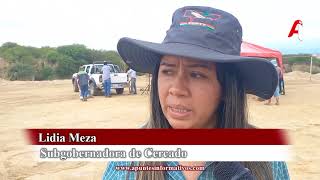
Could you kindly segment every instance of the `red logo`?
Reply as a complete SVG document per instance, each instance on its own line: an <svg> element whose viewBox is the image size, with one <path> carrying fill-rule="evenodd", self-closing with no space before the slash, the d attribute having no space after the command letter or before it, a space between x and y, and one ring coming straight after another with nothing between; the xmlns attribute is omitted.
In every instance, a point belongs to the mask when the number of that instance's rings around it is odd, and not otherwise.
<svg viewBox="0 0 320 180"><path fill-rule="evenodd" d="M302 28L303 24L301 20L295 20L295 22L294 22L290 31L288 37L292 37L294 34L298 34L298 38L301 42L302 40L303 39L299 36L301 36L299 32L299 26L301 26Z"/></svg>

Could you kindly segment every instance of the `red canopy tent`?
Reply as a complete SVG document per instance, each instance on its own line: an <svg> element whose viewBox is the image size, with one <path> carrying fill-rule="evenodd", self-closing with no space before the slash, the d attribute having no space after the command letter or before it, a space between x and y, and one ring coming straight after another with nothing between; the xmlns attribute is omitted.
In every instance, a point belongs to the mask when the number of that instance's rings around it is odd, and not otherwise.
<svg viewBox="0 0 320 180"><path fill-rule="evenodd" d="M267 48L257 45L243 41L241 47L241 56L254 57L271 58L276 58L279 66L283 70L284 70L282 62L282 55L280 51L278 51Z"/></svg>

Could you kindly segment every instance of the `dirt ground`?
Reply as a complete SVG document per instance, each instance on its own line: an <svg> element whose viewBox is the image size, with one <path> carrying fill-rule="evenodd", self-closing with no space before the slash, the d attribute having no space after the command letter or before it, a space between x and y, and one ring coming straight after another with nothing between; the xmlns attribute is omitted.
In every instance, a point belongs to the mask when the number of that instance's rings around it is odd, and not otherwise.
<svg viewBox="0 0 320 180"><path fill-rule="evenodd" d="M33 159L33 154L22 133L22 129L29 128L138 128L148 116L149 104L148 95L141 95L141 90L137 96L129 95L127 88L123 95L115 95L111 98L105 98L101 96L97 96L85 102L81 102L77 93L72 92L71 80L60 80L36 82L8 81L0 80L0 179L63 179L67 180L80 179L100 179L106 166L107 162L38 162ZM267 106L256 100L254 96L249 97L250 120L252 124L262 128L279 128L288 129L293 146L292 151L292 160L288 162L289 170L292 179L319 179L320 175L320 140L319 136L320 130L320 74L313 76L310 82L308 73L292 72L285 75L286 83L286 95L281 97L280 106L273 105ZM147 85L147 77L138 77L138 89L143 88Z"/></svg>

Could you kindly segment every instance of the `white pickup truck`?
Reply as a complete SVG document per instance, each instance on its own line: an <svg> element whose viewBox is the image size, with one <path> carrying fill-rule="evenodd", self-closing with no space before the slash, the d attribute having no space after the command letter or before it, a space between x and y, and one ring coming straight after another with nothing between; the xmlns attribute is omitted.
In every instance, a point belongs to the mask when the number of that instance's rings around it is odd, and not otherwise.
<svg viewBox="0 0 320 180"><path fill-rule="evenodd" d="M89 81L89 90L91 95L98 95L99 91L103 91L102 72L103 63L92 63L94 64L89 64L81 66L80 68L84 68L84 69L88 74L90 78ZM115 89L117 94L122 94L124 90L124 88L128 86L128 82L127 73L121 73L119 66L111 63L107 65L110 67L111 87L111 89ZM74 92L79 92L79 89L77 83L76 84L77 73L72 74L72 83Z"/></svg>

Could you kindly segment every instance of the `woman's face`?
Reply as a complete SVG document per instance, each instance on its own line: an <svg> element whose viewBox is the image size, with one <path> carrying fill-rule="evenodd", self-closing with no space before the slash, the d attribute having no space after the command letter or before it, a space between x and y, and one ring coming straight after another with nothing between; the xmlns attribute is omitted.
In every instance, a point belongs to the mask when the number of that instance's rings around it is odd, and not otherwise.
<svg viewBox="0 0 320 180"><path fill-rule="evenodd" d="M176 129L199 128L214 128L216 125L216 117L215 113L221 98L221 87L217 79L216 71L216 67L214 63L211 63L197 60L174 56L163 56L160 63L158 78L158 90L162 111L172 127Z"/></svg>

